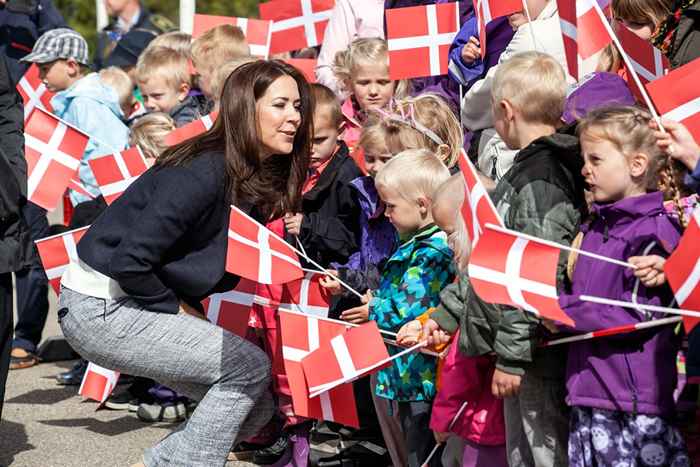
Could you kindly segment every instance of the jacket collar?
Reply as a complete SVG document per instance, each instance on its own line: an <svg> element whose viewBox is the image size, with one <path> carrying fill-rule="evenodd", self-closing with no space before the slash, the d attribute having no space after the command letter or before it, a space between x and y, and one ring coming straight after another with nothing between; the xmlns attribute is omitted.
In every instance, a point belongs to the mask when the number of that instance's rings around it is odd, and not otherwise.
<svg viewBox="0 0 700 467"><path fill-rule="evenodd" d="M344 142L340 141L336 152L332 157L328 164L322 172L315 186L303 196L304 199L309 200L314 200L330 186L335 179L339 170L349 156L349 152L347 147Z"/></svg>
<svg viewBox="0 0 700 467"><path fill-rule="evenodd" d="M389 259L389 261L404 261L408 259L418 246L429 246L443 253L447 254L449 249L446 242L446 234L435 225L431 224L418 231L409 239L403 242Z"/></svg>
<svg viewBox="0 0 700 467"><path fill-rule="evenodd" d="M594 215L603 219L611 225L628 223L642 216L652 216L665 214L663 203L663 195L660 191L656 191L638 196L626 198L614 203L605 204L593 203L590 209Z"/></svg>
<svg viewBox="0 0 700 467"><path fill-rule="evenodd" d="M383 215L384 207L380 199L374 183L374 179L370 176L361 176L351 181L350 186L357 192L358 198L358 202L363 213L365 213L369 219L374 219Z"/></svg>

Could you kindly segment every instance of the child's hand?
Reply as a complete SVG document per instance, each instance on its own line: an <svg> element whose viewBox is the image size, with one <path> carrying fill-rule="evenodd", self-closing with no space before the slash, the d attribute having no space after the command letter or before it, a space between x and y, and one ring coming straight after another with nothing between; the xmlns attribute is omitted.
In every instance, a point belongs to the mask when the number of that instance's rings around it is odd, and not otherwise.
<svg viewBox="0 0 700 467"><path fill-rule="evenodd" d="M440 328L437 322L429 318L425 323L423 327L423 336L427 341L429 346L436 346L442 344L446 344L450 342L451 336Z"/></svg>
<svg viewBox="0 0 700 467"><path fill-rule="evenodd" d="M696 167L700 158L700 148L687 128L681 123L663 120L662 123L666 131L665 133L660 131L656 122L652 120L649 126L657 130L654 134L657 141L657 146L672 158L678 160L682 163L692 172Z"/></svg>
<svg viewBox="0 0 700 467"><path fill-rule="evenodd" d="M417 344L421 340L423 327L422 323L418 320L414 320L405 324L399 331L396 338L397 344L407 347Z"/></svg>
<svg viewBox="0 0 700 467"><path fill-rule="evenodd" d="M434 437L436 441L437 444L442 444L446 442L450 435L450 433L448 432L443 432L433 431Z"/></svg>
<svg viewBox="0 0 700 467"><path fill-rule="evenodd" d="M492 380L492 394L497 398L503 398L517 395L519 391L522 377L518 375L514 375L509 373L504 372L496 368Z"/></svg>
<svg viewBox="0 0 700 467"><path fill-rule="evenodd" d="M326 270L327 275L322 277L319 282L322 287L328 291L331 295L336 296L342 294L342 287L339 281L335 278L339 274L334 270Z"/></svg>
<svg viewBox="0 0 700 467"><path fill-rule="evenodd" d="M363 305L347 310L341 313L341 319L345 321L355 324L360 324L364 323L368 321L369 309L369 303L372 298L372 293L368 290L362 298Z"/></svg>
<svg viewBox="0 0 700 467"><path fill-rule="evenodd" d="M303 215L300 213L292 214L287 212L284 217L285 228L289 234L296 235L300 234L301 227L303 219Z"/></svg>
<svg viewBox="0 0 700 467"><path fill-rule="evenodd" d="M472 35L462 49L461 56L463 61L466 65L470 65L474 62L481 57L481 52L479 40Z"/></svg>
<svg viewBox="0 0 700 467"><path fill-rule="evenodd" d="M186 314L200 319L207 320L206 316L191 306L186 303L181 301L179 308L179 314Z"/></svg>
<svg viewBox="0 0 700 467"><path fill-rule="evenodd" d="M665 258L655 255L651 255L647 256L629 257L628 262L636 267L634 274L642 283L646 287L658 287L666 282L665 274L663 268L666 261Z"/></svg>
<svg viewBox="0 0 700 467"><path fill-rule="evenodd" d="M542 325L550 332L554 334L558 334L560 330L553 320L543 318L541 321Z"/></svg>

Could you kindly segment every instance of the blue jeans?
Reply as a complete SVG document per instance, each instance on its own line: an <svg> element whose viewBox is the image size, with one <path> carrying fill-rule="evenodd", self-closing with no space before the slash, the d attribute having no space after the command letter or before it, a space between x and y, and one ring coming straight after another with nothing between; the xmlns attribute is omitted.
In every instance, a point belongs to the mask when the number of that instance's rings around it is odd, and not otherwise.
<svg viewBox="0 0 700 467"><path fill-rule="evenodd" d="M190 419L144 454L144 461L147 467L199 467L224 466L231 448L237 439L242 440L258 432L272 416L275 407L271 395L267 389L270 382L270 363L265 353L249 342L207 321L183 314L169 314L149 312L129 297L116 300L107 300L81 294L63 287L59 300L59 321L64 335L73 348L86 359L101 366L137 376L151 378L190 398L200 401Z"/></svg>

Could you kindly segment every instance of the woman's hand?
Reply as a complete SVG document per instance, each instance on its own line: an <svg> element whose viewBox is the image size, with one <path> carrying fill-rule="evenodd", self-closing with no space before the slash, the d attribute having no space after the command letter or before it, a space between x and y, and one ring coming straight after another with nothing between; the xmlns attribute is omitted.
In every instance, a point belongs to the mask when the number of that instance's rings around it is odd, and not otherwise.
<svg viewBox="0 0 700 467"><path fill-rule="evenodd" d="M347 310L343 312L340 316L342 320L347 321L354 324L360 324L364 323L368 321L369 311L369 304L372 298L371 291L368 290L366 294L362 297L362 301L363 305L353 308Z"/></svg>
<svg viewBox="0 0 700 467"><path fill-rule="evenodd" d="M444 331L440 328L437 322L432 319L429 319L424 323L422 333L423 337L427 342L429 346L437 346L441 344L445 344L449 343L451 339L451 335Z"/></svg>
<svg viewBox="0 0 700 467"><path fill-rule="evenodd" d="M340 283L336 278L338 275L337 271L333 270L326 270L326 274L320 279L319 284L329 293L333 296L341 295L342 291L342 287Z"/></svg>
<svg viewBox="0 0 700 467"><path fill-rule="evenodd" d="M649 125L656 130L654 134L657 141L657 146L672 158L677 160L684 164L690 172L694 171L700 158L700 147L696 142L689 130L681 123L663 120L662 123L666 132L660 131L657 123L652 120Z"/></svg>
<svg viewBox="0 0 700 467"><path fill-rule="evenodd" d="M397 334L396 342L400 345L407 347L413 346L418 343L421 339L423 335L422 333L423 327L422 323L418 320L414 320L407 323L403 326L401 328Z"/></svg>
<svg viewBox="0 0 700 467"><path fill-rule="evenodd" d="M284 216L285 229L288 233L294 235L299 236L303 219L303 214L299 213L294 214L288 213Z"/></svg>
<svg viewBox="0 0 700 467"><path fill-rule="evenodd" d="M207 320L205 315L186 303L181 301L179 308L179 314L186 314L200 319Z"/></svg>
<svg viewBox="0 0 700 467"><path fill-rule="evenodd" d="M479 40L472 35L462 49L461 56L463 61L467 66L472 65L475 61L481 57L481 52Z"/></svg>
<svg viewBox="0 0 700 467"><path fill-rule="evenodd" d="M634 274L642 283L646 287L658 287L666 282L665 274L663 269L666 259L657 255L650 255L646 256L629 257L628 262L636 267Z"/></svg>

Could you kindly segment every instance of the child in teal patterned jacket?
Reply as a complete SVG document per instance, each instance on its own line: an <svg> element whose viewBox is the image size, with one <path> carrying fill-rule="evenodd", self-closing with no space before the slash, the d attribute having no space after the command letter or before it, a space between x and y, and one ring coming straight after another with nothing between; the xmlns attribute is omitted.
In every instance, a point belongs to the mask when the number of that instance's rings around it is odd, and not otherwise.
<svg viewBox="0 0 700 467"><path fill-rule="evenodd" d="M436 156L426 150L410 150L399 154L385 165L376 176L375 182L380 196L386 207L385 213L400 235L400 245L384 266L379 289L373 292L369 307L369 319L375 320L381 329L396 332L406 323L417 318L430 308L439 305L439 292L455 278L452 253L447 243L447 237L434 223L431 212L431 198L435 190L449 178L449 171ZM396 360L391 365L377 374L375 392L377 396L391 400L391 408L398 411L402 433L392 434L384 433L385 440L398 435L405 440L409 466L418 466L427 457L435 442L429 427L431 402L435 394L436 358L414 351ZM390 347L390 353L398 353L398 349ZM391 428L382 426L383 431Z"/></svg>

